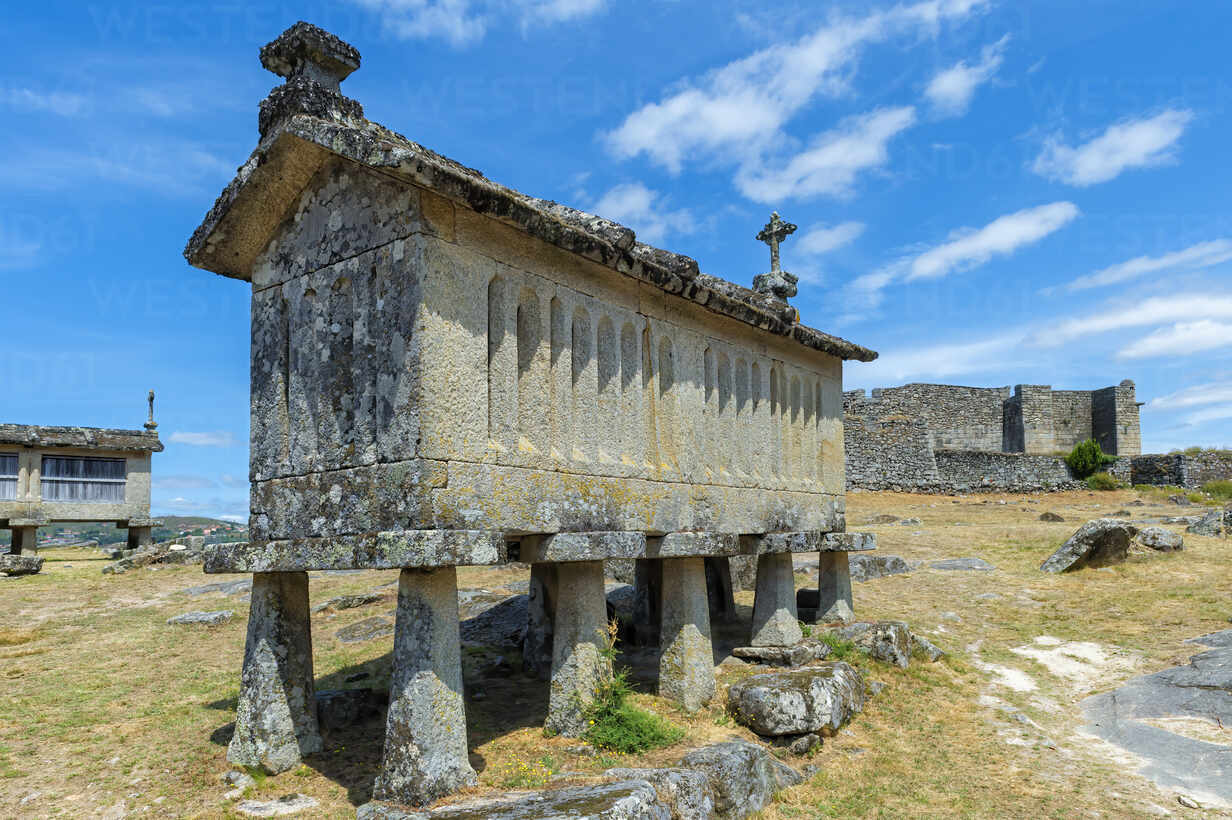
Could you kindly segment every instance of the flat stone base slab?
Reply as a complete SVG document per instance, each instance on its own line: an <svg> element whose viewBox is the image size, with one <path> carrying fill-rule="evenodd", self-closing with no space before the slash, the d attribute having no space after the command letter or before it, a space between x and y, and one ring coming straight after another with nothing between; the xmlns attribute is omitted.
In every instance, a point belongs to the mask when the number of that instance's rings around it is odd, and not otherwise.
<svg viewBox="0 0 1232 820"><path fill-rule="evenodd" d="M810 665L825 659L831 651L830 646L816 639L807 638L792 646L757 646L735 647L732 651L732 656L748 662L785 667L794 667Z"/></svg>
<svg viewBox="0 0 1232 820"><path fill-rule="evenodd" d="M628 820L632 818L666 818L670 816L668 808L661 803L654 787L643 779L620 782L579 786L539 792L511 792L494 797L468 800L429 811L418 811L393 804L374 802L363 805L357 811L357 820L531 820L535 818L569 818L579 820Z"/></svg>
<svg viewBox="0 0 1232 820"><path fill-rule="evenodd" d="M204 569L206 573L275 572L356 569L429 568L445 566L497 564L506 559L505 537L501 532L481 530L453 530L436 529L386 532L372 534L260 542L242 542L220 545L207 551Z"/></svg>
<svg viewBox="0 0 1232 820"><path fill-rule="evenodd" d="M298 539L243 542L216 545L207 552L204 570L208 573L223 573L412 568L499 564L509 559L504 533L492 530L424 529ZM644 558L759 555L798 552L849 552L875 549L874 536L863 533L808 531L749 535L709 532L675 532L657 536L633 531L590 531L513 536L508 539L521 541L516 560L528 563L549 563Z"/></svg>

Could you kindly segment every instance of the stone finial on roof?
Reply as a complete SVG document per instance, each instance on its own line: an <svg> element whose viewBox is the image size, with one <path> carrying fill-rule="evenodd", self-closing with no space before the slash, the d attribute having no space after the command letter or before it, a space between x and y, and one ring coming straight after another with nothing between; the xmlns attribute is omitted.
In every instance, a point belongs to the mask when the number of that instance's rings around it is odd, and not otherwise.
<svg viewBox="0 0 1232 820"><path fill-rule="evenodd" d="M259 129L263 138L275 124L292 115L303 114L340 123L350 124L363 118L363 109L359 103L340 94L340 83L360 66L361 58L357 50L334 35L316 26L300 21L260 50L261 64L273 73L286 78L285 84L274 88L260 106Z"/></svg>
<svg viewBox="0 0 1232 820"><path fill-rule="evenodd" d="M157 429L158 425L154 418L154 408L155 392L150 389L148 396L149 412L148 421L144 424L144 428L149 431L153 431Z"/></svg>
<svg viewBox="0 0 1232 820"><path fill-rule="evenodd" d="M264 46L260 52L261 63L268 70L287 79L299 76L304 76L333 91L338 91L342 81L360 66L361 58L358 50L334 35L314 25L300 21L283 32L278 38Z"/></svg>
<svg viewBox="0 0 1232 820"><path fill-rule="evenodd" d="M754 277L753 288L756 292L773 296L785 302L789 298L795 296L797 292L798 278L788 272L781 270L779 247L780 243L797 230L797 225L783 221L777 212L772 212L771 218L755 238L770 245L771 259L771 269L769 273L759 274Z"/></svg>

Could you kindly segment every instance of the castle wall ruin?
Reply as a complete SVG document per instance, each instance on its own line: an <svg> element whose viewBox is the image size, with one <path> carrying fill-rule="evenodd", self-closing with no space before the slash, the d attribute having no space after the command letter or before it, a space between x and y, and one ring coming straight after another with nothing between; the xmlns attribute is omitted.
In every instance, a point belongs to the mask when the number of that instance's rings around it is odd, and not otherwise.
<svg viewBox="0 0 1232 820"><path fill-rule="evenodd" d="M1060 456L1085 439L1095 438L1105 453L1119 457L1109 471L1130 480L1130 459L1140 453L1140 431L1134 382L1126 380L1115 386L1090 391L1054 390L1045 384L990 388L932 384L910 384L899 387L844 392L844 445L849 488L908 491L963 492L978 490L1030 491L1078 486Z"/></svg>

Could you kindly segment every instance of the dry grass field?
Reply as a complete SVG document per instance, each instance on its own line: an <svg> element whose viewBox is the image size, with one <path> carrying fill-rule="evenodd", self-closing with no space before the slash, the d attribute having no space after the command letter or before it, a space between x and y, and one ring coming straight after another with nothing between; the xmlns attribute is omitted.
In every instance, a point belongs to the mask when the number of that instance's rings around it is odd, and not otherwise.
<svg viewBox="0 0 1232 820"><path fill-rule="evenodd" d="M1038 572L1039 563L1084 521L1125 508L1140 519L1196 510L1177 507L1128 491L1027 496L989 495L962 498L866 492L849 496L849 529L877 532L880 551L920 565L910 573L854 585L858 617L902 620L950 653L936 665L917 661L906 671L858 658L867 676L887 686L850 725L804 761L819 768L805 784L782 793L765 818L866 817L1085 817L1232 816L1179 806L1176 793L1154 787L1118 750L1083 734L1079 701L1135 676L1186 662L1199 648L1183 640L1229 627L1232 610L1232 541L1188 535L1183 553L1133 555L1125 565L1058 576ZM236 817L221 782L243 648L247 605L242 595L187 595L183 590L225 578L203 576L199 567L148 568L119 576L102 575L98 553L48 550L44 573L0 581L0 807L5 817ZM578 741L542 736L547 688L520 675L491 672L498 651L469 648L464 652L472 760L484 789L566 782L613 766L676 761L690 745L749 733L726 718L719 697L712 708L687 718L651 694L638 694L638 701L688 729L686 740L638 759L581 754ZM294 771L258 782L249 795L273 797L297 791L318 798L320 817L354 817L355 805L367 800L380 752L380 718L326 737L327 750ZM393 610L393 589L370 606L313 616L317 689L376 685L388 675L390 637L348 644L335 638L339 628ZM347 592L368 591L395 580L393 572L314 576L313 603ZM459 586L494 590L526 580L527 571L464 569ZM236 618L219 627L169 626L167 617L196 610L235 609ZM928 562L955 557L981 557L997 568L989 572L937 571ZM1181 727L1195 736L1232 745L1232 727ZM921 519L920 525L866 525L866 520L883 513ZM728 662L720 667L720 688L750 670ZM1045 509L1061 514L1065 523L1042 523L1037 519ZM503 652L516 670L521 660Z"/></svg>

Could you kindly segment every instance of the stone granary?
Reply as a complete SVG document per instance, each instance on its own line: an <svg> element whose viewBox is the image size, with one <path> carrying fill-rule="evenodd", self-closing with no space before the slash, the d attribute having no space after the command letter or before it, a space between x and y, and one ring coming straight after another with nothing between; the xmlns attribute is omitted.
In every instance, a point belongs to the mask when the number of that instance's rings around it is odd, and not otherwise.
<svg viewBox="0 0 1232 820"><path fill-rule="evenodd" d="M841 362L875 358L868 349L804 326L786 301L700 273L694 260L639 244L632 231L604 219L517 193L363 118L360 104L341 95L338 84L360 64L358 51L323 30L300 22L261 50L262 65L287 79L260 105L260 143L189 241L185 254L192 265L252 284L250 543L212 551L205 571L255 574L231 761L282 772L321 747L314 707L307 571L368 568L401 570L384 759L374 792L378 798L421 804L475 781L466 750L455 567L518 561L532 565L532 623L550 643L549 730L576 735L604 664L604 559L637 558L639 578L655 578L662 650L660 690L693 709L714 693L705 559L721 567L729 556L757 556L752 644L784 644L798 640L791 553L821 553L825 588L845 592L846 550L871 548L871 538L845 533ZM789 282L775 264L771 287Z"/></svg>
<svg viewBox="0 0 1232 820"><path fill-rule="evenodd" d="M37 528L59 522L115 522L117 527L128 529L128 546L134 549L151 543L152 528L162 523L150 519L151 454L163 450L153 419L153 397L150 393L150 416L144 430L133 430L0 424L0 527L12 530L12 553L19 554L37 549Z"/></svg>

